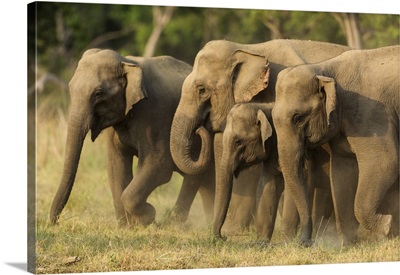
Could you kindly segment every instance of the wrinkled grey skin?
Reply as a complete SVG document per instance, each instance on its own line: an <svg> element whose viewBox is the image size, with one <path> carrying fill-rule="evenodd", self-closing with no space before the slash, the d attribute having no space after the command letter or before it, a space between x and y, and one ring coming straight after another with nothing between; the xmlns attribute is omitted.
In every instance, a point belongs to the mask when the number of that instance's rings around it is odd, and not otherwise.
<svg viewBox="0 0 400 275"><path fill-rule="evenodd" d="M394 46L371 50L357 50L349 51L335 58L316 64L304 65L286 69L278 75L276 100L273 112L273 118L278 140L278 153L286 187L290 190L299 211L301 223L300 241L306 245L311 244L312 227L310 202L307 197L304 179L304 161L306 149L328 142L331 150L331 167L330 176L337 228L345 244L355 242L358 224L378 234L388 235L393 227L398 227L399 216L390 215L377 212L388 190L395 189L393 183L399 184L399 81L400 46Z"/></svg>
<svg viewBox="0 0 400 275"><path fill-rule="evenodd" d="M242 171L258 163L263 163L262 181L259 186L260 196L257 209L256 226L259 240L269 242L272 236L275 224L278 205L284 187L282 174L279 168L276 136L273 125L271 114L273 103L242 103L234 105L229 112L225 129L223 133L223 150L220 165L221 171L216 179L215 209L214 224L214 237L225 239L220 232L227 214L233 187L233 178L238 176ZM320 148L308 152L308 173L310 196L314 196L314 190L319 192L315 194L316 203L314 220L320 222L322 216L328 218L332 212L332 206L329 210L329 205L333 205L329 190L329 153ZM298 222L298 213L289 193L283 198L285 199L282 216L282 226L283 232L289 239L293 238L297 230Z"/></svg>
<svg viewBox="0 0 400 275"><path fill-rule="evenodd" d="M50 220L52 224L56 223L70 195L74 182L85 137L90 130L93 142L103 130L107 136L108 164L108 174L117 220L121 226L138 224L145 225L152 223L155 217L155 208L146 201L151 192L157 187L169 181L174 171L182 172L175 166L170 154L170 130L173 116L179 101L182 83L191 70L192 66L168 56L150 58L146 59L132 56L124 57L111 50L90 49L84 53L69 84L71 101L63 172L59 187L51 205ZM183 187L176 203L176 213L180 219L185 220L197 191L200 190L208 219L212 218L214 194L213 164L198 176L184 175ZM210 137L204 129L200 128L199 133L205 143L210 142ZM138 157L137 173L133 177L132 164L134 155ZM199 142L193 144L200 151ZM202 160L208 164L211 160ZM203 147L204 150L210 147Z"/></svg>
<svg viewBox="0 0 400 275"><path fill-rule="evenodd" d="M193 69L184 82L182 89L182 95L172 123L171 136L171 151L174 161L181 170L189 174L195 174L201 172L201 166L197 162L197 158L190 157L193 150L192 145L196 130L199 126L211 124L214 135L214 159L221 160L222 148L222 133L224 129L228 113L235 103L251 102L273 102L275 98L275 87L276 77L281 70L288 66L317 62L331 58L351 48L345 46L321 42L293 40L274 40L263 43L246 45L224 40L216 40L208 43L200 50L195 59ZM248 190L254 190L259 180L260 171L259 167L253 167L243 171L235 181L231 203L235 210L232 218L235 222L247 226L251 220L247 219L255 212L255 193ZM217 174L219 164L217 160L216 167ZM199 159L209 158L206 156Z"/></svg>
<svg viewBox="0 0 400 275"><path fill-rule="evenodd" d="M292 40L273 40L265 43L245 45L222 40L208 42L201 51L197 54L192 71L185 80L182 89L182 95L173 121L171 137L171 147L173 159L183 171L192 175L199 171L190 167L196 162L189 158L191 140L198 126L204 125L208 116L214 132L223 132L228 113L235 103L254 101L270 102L274 100L276 76L284 67L322 61L333 57L351 48L344 46L320 42Z"/></svg>

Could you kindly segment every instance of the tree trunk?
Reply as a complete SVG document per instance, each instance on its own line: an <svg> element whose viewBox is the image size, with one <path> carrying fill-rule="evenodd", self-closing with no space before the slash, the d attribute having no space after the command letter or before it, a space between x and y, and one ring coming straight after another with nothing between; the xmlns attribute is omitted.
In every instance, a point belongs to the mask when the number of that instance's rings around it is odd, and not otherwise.
<svg viewBox="0 0 400 275"><path fill-rule="evenodd" d="M154 6L152 10L153 10L153 24L154 24L152 32L146 44L143 56L147 58L153 56L154 54L157 43L162 32L170 20L174 11L175 7L169 6L165 7L163 11L161 8L162 7Z"/></svg>
<svg viewBox="0 0 400 275"><path fill-rule="evenodd" d="M347 40L348 46L349 46L355 49L361 49L362 47L362 43L359 25L358 15L353 13L333 13L334 18L337 20L342 29L345 34Z"/></svg>

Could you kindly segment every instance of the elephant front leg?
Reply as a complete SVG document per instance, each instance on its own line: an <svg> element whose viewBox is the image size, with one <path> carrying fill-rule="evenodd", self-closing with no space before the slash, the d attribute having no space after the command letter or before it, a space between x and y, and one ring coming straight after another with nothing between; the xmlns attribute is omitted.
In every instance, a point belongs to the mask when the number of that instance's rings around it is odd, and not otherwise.
<svg viewBox="0 0 400 275"><path fill-rule="evenodd" d="M279 201L284 187L283 178L281 174L277 175L272 171L264 171L262 179L260 186L262 190L257 209L256 225L257 229L257 238L268 242L271 240L275 225L278 208Z"/></svg>
<svg viewBox="0 0 400 275"><path fill-rule="evenodd" d="M172 175L172 168L162 163L153 161L149 159L145 161L139 159L138 169L136 175L130 183L125 189L122 194L121 199L128 218L128 222L130 226L134 226L139 225L146 226L150 224L155 220L156 212L155 208L147 202L147 199L154 189L163 184L168 182Z"/></svg>
<svg viewBox="0 0 400 275"><path fill-rule="evenodd" d="M214 208L215 190L215 178L214 167L215 166L211 165L204 173L197 175L184 175L183 182L176 202L174 208L174 216L177 220L181 222L185 222L188 218L189 212L194 200L197 193L199 192L201 197L204 211L207 223L211 223L213 219Z"/></svg>
<svg viewBox="0 0 400 275"><path fill-rule="evenodd" d="M379 213L378 209L381 205L385 196L399 176L398 149L398 143L388 139L387 140L372 142L368 149L367 153L364 146L357 147L356 151L359 167L359 175L358 186L355 201L355 207L354 211L357 219L363 227L379 235L387 236L391 229L393 221L392 215ZM374 157L372 160L369 152L373 152Z"/></svg>
<svg viewBox="0 0 400 275"><path fill-rule="evenodd" d="M176 202L174 207L173 214L175 219L180 222L184 222L187 220L191 206L200 187L201 182L195 180L195 176L190 175L186 175L183 179L182 185Z"/></svg>
<svg viewBox="0 0 400 275"><path fill-rule="evenodd" d="M343 244L347 245L355 242L357 237L357 231L359 223L357 221L354 214L354 201L357 187L358 175L358 169L357 160L352 156L339 154L332 150L331 157L331 169L330 173L331 183L331 189L336 221L337 232L342 238Z"/></svg>
<svg viewBox="0 0 400 275"><path fill-rule="evenodd" d="M286 190L284 191L283 202L283 208L281 220L281 229L283 234L288 241L293 240L296 235L298 229L299 221L300 221L298 211L295 203L290 193Z"/></svg>
<svg viewBox="0 0 400 275"><path fill-rule="evenodd" d="M321 188L316 188L314 192L313 213L313 228L315 228L316 236L322 237L324 232L327 227L332 216L333 210L332 195L330 191L330 186L329 189Z"/></svg>
<svg viewBox="0 0 400 275"><path fill-rule="evenodd" d="M108 151L108 175L109 183L113 199L116 217L118 222L119 226L123 227L128 225L127 217L126 216L124 207L121 200L121 196L124 190L133 179L132 167L133 159L133 153L130 149L125 147L119 142L118 138L114 138L114 131L110 135L108 145L107 147Z"/></svg>
<svg viewBox="0 0 400 275"><path fill-rule="evenodd" d="M214 165L208 169L201 177L201 184L199 190L206 219L207 223L212 223L214 215L214 211L215 191L215 176Z"/></svg>

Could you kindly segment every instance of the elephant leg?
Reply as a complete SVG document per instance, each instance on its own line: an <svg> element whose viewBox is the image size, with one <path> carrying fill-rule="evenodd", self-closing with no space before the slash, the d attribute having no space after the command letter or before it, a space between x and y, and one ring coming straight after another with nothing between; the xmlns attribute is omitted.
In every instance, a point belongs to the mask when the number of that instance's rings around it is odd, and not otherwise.
<svg viewBox="0 0 400 275"><path fill-rule="evenodd" d="M200 186L199 192L201 197L204 211L207 223L211 223L213 221L214 213L215 190L215 175L214 168L213 168L201 178L202 183Z"/></svg>
<svg viewBox="0 0 400 275"><path fill-rule="evenodd" d="M352 156L339 154L332 150L331 157L331 189L336 221L337 232L341 236L344 245L350 244L355 242L357 237L357 231L359 224L354 214L354 201L357 187L358 175L358 169L357 160Z"/></svg>
<svg viewBox="0 0 400 275"><path fill-rule="evenodd" d="M292 198L291 193L286 190L284 191L283 202L283 207L281 221L281 229L283 233L283 234L288 240L292 240L295 236L296 235L299 223L299 216L297 208L293 199Z"/></svg>
<svg viewBox="0 0 400 275"><path fill-rule="evenodd" d="M214 205L215 189L214 173L213 169L209 169L213 171L207 171L206 173L199 175L185 175L183 181L174 209L174 213L177 219L182 222L186 221L188 217L189 213L197 192L199 192L202 200L204 212L206 217L207 222L211 222L213 218Z"/></svg>
<svg viewBox="0 0 400 275"><path fill-rule="evenodd" d="M322 232L326 227L332 214L333 210L333 206L332 197L330 189L320 188L316 188L314 193L313 214L313 227L316 231L316 236L321 236Z"/></svg>
<svg viewBox="0 0 400 275"><path fill-rule="evenodd" d="M361 155L363 156L357 155L359 166L359 178L357 191L355 199L355 214L357 219L363 227L375 233L386 236L389 234L391 227L393 217L390 215L381 214L377 211L389 189L398 177L398 159L396 159L397 151L393 148L389 148L387 153L382 150L375 150L372 148L371 152L374 152L374 160L369 159L367 160L364 158L369 154ZM376 164L376 159L381 160ZM387 142L385 146L389 146Z"/></svg>
<svg viewBox="0 0 400 275"><path fill-rule="evenodd" d="M264 168L263 175L260 184L260 188L261 196L257 208L256 226L257 228L257 238L265 240L268 242L271 240L275 225L278 210L278 206L284 186L282 174L277 174L273 171L266 165Z"/></svg>
<svg viewBox="0 0 400 275"><path fill-rule="evenodd" d="M123 192L121 198L123 204L126 211L130 216L130 221L128 221L130 226L139 225L147 226L154 221L156 213L155 209L151 204L147 203L147 199L154 189L163 184L168 182L171 179L173 170L171 166L155 157L149 156L145 159L139 159L139 161L136 175Z"/></svg>
<svg viewBox="0 0 400 275"><path fill-rule="evenodd" d="M174 215L178 221L183 222L187 220L191 206L200 187L201 183L200 181L196 181L196 176L190 175L185 175L183 179L182 185L174 208Z"/></svg>
<svg viewBox="0 0 400 275"><path fill-rule="evenodd" d="M119 225L123 227L127 225L127 219L124 207L121 200L121 196L124 190L133 179L132 167L133 159L133 152L121 144L114 134L116 132L112 131L109 134L109 139L107 143L108 157L108 175L109 183L113 199L116 217Z"/></svg>
<svg viewBox="0 0 400 275"><path fill-rule="evenodd" d="M314 190L312 214L313 226L316 236L320 235L320 230L324 230L333 212L333 207L332 196L330 188L330 154L326 151L330 149L328 148L317 147L319 148L314 149L315 154L313 158L313 166L312 173L308 176L310 176L312 181L310 185Z"/></svg>

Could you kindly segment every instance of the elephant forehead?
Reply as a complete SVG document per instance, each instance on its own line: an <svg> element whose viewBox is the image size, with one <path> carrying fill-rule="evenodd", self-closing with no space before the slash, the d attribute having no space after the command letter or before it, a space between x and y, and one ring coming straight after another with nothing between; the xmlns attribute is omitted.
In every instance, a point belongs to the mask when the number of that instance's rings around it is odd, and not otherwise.
<svg viewBox="0 0 400 275"><path fill-rule="evenodd" d="M100 68L81 69L76 71L69 84L69 86L71 91L78 90L82 93L88 92L92 92L93 89L100 88L109 88L109 86L114 86L117 82L117 78L115 74L108 68L104 67L98 67Z"/></svg>
<svg viewBox="0 0 400 275"><path fill-rule="evenodd" d="M204 51L199 53L197 56L194 64L194 68L198 70L205 70L210 72L211 73L215 72L222 69L226 69L228 67L229 61L230 63L229 57L226 53L219 51Z"/></svg>
<svg viewBox="0 0 400 275"><path fill-rule="evenodd" d="M244 138L254 136L257 132L257 126L254 120L255 119L249 119L249 117L247 116L233 116L235 117L231 117L231 123L228 123L231 125L231 129L236 135Z"/></svg>

